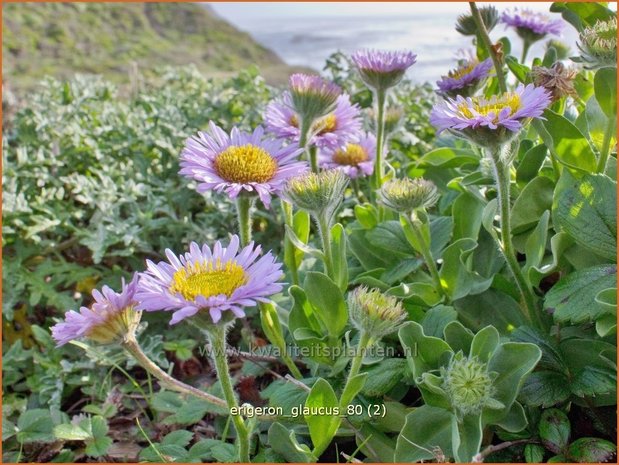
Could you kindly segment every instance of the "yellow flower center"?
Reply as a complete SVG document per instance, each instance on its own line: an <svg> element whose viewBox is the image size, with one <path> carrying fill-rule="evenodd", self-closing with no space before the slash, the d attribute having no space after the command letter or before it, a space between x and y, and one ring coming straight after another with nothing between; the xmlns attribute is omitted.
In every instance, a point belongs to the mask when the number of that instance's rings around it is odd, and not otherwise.
<svg viewBox="0 0 619 465"><path fill-rule="evenodd" d="M510 115L515 113L520 107L520 98L518 94L507 93L500 97L489 101L481 98L472 98L472 109L478 114L485 116L489 115L491 112L497 115L505 108L510 108ZM458 106L458 110L467 118L473 118L474 114L468 103L464 103Z"/></svg>
<svg viewBox="0 0 619 465"><path fill-rule="evenodd" d="M319 135L325 134L334 131L337 127L337 120L335 114L328 114L328 115L320 119L313 123L311 130L312 133ZM290 118L290 124L298 129L299 126L299 121L297 115L293 114Z"/></svg>
<svg viewBox="0 0 619 465"><path fill-rule="evenodd" d="M247 144L242 146L230 146L218 155L214 162L215 169L222 178L229 182L244 184L252 182L261 183L268 181L273 178L278 166L276 160L266 151L260 147L251 144Z"/></svg>
<svg viewBox="0 0 619 465"><path fill-rule="evenodd" d="M448 76L455 79L459 79L471 73L473 69L477 66L478 62L473 61L471 62L470 62L466 65L459 68L455 70L449 71Z"/></svg>
<svg viewBox="0 0 619 465"><path fill-rule="evenodd" d="M333 155L333 161L338 164L343 165L347 165L356 166L360 163L368 160L369 156L365 149L361 145L357 144L348 144L344 150L338 149Z"/></svg>
<svg viewBox="0 0 619 465"><path fill-rule="evenodd" d="M175 294L179 293L187 300L191 301L195 300L198 296L202 296L206 298L223 294L230 297L235 290L241 286L247 283L248 279L244 269L234 261L229 261L224 264L219 260L216 262L196 263L187 266L175 272L169 289L170 293Z"/></svg>

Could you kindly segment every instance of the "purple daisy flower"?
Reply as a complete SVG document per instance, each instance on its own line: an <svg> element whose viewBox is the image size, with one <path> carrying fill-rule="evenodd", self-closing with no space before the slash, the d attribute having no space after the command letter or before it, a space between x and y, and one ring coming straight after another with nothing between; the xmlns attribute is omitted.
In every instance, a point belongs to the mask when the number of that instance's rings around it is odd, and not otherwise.
<svg viewBox="0 0 619 465"><path fill-rule="evenodd" d="M374 161L376 154L376 138L371 134L368 133L358 138L358 140L343 145L338 148L322 151L319 156L319 162L322 167L326 169L337 169L342 171L352 179L362 176L367 176L372 174L374 167Z"/></svg>
<svg viewBox="0 0 619 465"><path fill-rule="evenodd" d="M558 19L554 20L547 15L540 12L535 12L529 9L521 9L515 8L513 12L506 11L502 13L501 21L507 25L515 28L518 34L524 39L533 42L541 39L548 34L559 35L564 27L563 21Z"/></svg>
<svg viewBox="0 0 619 465"><path fill-rule="evenodd" d="M447 76L442 76L441 80L437 82L440 94L445 96L454 98L458 95L467 96L472 96L479 88L481 83L488 77L493 65L492 60L489 58L481 62L474 59L465 61L456 69L449 72Z"/></svg>
<svg viewBox="0 0 619 465"><path fill-rule="evenodd" d="M121 292L117 293L107 286L103 286L101 292L93 290L92 295L95 301L91 308L81 307L79 312L70 309L65 315L65 321L56 324L51 329L53 339L57 342L57 346L61 346L73 340L85 337L101 343L110 343L135 330L140 320L141 313L134 309L137 303L134 297L137 289L138 275L136 272L128 285L122 280Z"/></svg>
<svg viewBox="0 0 619 465"><path fill-rule="evenodd" d="M515 135L532 118L539 118L551 102L550 95L546 89L530 84L526 86L520 85L514 92L507 92L499 96L494 96L489 99L481 97L470 97L466 98L459 96L455 99L450 98L434 106L430 116L430 122L441 132L447 130L465 137L482 146L496 145L505 142Z"/></svg>
<svg viewBox="0 0 619 465"><path fill-rule="evenodd" d="M233 234L228 247L224 248L218 240L212 250L205 244L201 248L193 241L187 253L177 256L167 248L165 252L169 262L155 263L147 259L147 271L141 274L136 297L139 302L137 309L149 311L174 311L170 324L175 324L204 310L210 315L209 322L218 323L222 318L222 312L231 311L225 318L244 317L243 307L256 306L258 302L269 302L269 296L281 291L283 285L276 282L283 276L281 266L270 252L258 259L261 252L261 246L254 246L253 242L239 250L239 237Z"/></svg>
<svg viewBox="0 0 619 465"><path fill-rule="evenodd" d="M377 90L384 91L398 84L403 77L407 69L416 62L417 55L409 51L391 51L366 49L355 52L351 57L361 76L364 82L370 87Z"/></svg>
<svg viewBox="0 0 619 465"><path fill-rule="evenodd" d="M344 94L337 98L334 110L330 113L314 122L310 131L311 136L308 144L323 148L336 148L352 138L360 131L362 123L360 110L357 104L351 104L349 96ZM264 116L266 129L277 137L290 139L298 143L300 138L299 116L293 108L291 94L285 91L280 100L269 102Z"/></svg>
<svg viewBox="0 0 619 465"><path fill-rule="evenodd" d="M296 159L304 151L296 145L283 146L282 140L265 139L263 127L257 127L252 134L242 132L234 127L229 135L213 122L209 122L209 133L199 132L197 136L189 138L181 155L180 174L199 182L196 190L201 193L211 190L227 193L231 199L236 198L243 190L256 193L266 207L270 206L271 194L278 194L287 178L307 169L307 163Z"/></svg>
<svg viewBox="0 0 619 465"><path fill-rule="evenodd" d="M341 93L341 88L335 84L316 75L310 75L299 73L295 73L289 77L290 95L290 99L293 107L300 116L308 121L314 121L315 119L325 115L331 111Z"/></svg>

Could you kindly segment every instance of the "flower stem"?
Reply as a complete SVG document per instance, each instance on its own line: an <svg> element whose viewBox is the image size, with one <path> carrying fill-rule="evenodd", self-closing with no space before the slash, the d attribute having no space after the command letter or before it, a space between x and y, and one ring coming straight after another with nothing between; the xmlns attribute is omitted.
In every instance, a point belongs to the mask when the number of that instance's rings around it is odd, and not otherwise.
<svg viewBox="0 0 619 465"><path fill-rule="evenodd" d="M607 123L606 132L605 130L602 146L600 153L600 156L597 167L597 172L602 173L604 172L610 151L610 144L612 137L615 133L616 127L616 117L612 117L608 118Z"/></svg>
<svg viewBox="0 0 619 465"><path fill-rule="evenodd" d="M226 330L224 326L214 325L206 331L211 345L211 351L217 374L228 408L231 409L239 406L234 392L228 368L226 350ZM240 462L245 463L250 463L249 450L249 433L244 421L240 415L231 415L237 434L237 443L239 454Z"/></svg>
<svg viewBox="0 0 619 465"><path fill-rule="evenodd" d="M477 27L478 37L481 39L488 54L492 59L495 69L500 90L503 93L507 91L505 76L503 70L503 68L495 51L482 17L475 2L469 2L470 7L473 19Z"/></svg>
<svg viewBox="0 0 619 465"><path fill-rule="evenodd" d="M306 118L301 118L300 129L299 147L304 150L309 161L311 166L312 172L316 173L318 172L317 159L317 155L316 150L312 151L312 148L307 147L308 138L311 127L313 121Z"/></svg>
<svg viewBox="0 0 619 465"><path fill-rule="evenodd" d="M310 164L312 171L312 172L317 173L319 172L318 160L317 155L318 150L316 146L310 146L308 150L309 154Z"/></svg>
<svg viewBox="0 0 619 465"><path fill-rule="evenodd" d="M523 42L523 48L520 62L524 65L525 63L526 58L531 45L532 44L530 40L524 39Z"/></svg>
<svg viewBox="0 0 619 465"><path fill-rule="evenodd" d="M299 281L298 266L295 255L296 248L286 233L284 240L284 255L287 267L290 272L292 284L299 285ZM283 199L281 199L281 205L285 224L293 230L294 224L293 209L293 205Z"/></svg>
<svg viewBox="0 0 619 465"><path fill-rule="evenodd" d="M381 188L383 176L383 156L385 123L384 119L386 96L386 91L378 89L376 92L377 107L376 118L376 155L373 176L373 188L377 189Z"/></svg>
<svg viewBox="0 0 619 465"><path fill-rule="evenodd" d="M251 240L251 209L254 199L241 193L236 200L236 204L238 223L239 234L242 247L248 245Z"/></svg>
<svg viewBox="0 0 619 465"><path fill-rule="evenodd" d="M132 355L142 368L155 377L166 387L170 389L184 394L188 394L204 400L212 404L222 407L228 406L224 400L186 384L170 376L159 367L143 352L136 339L134 334L128 334L120 345Z"/></svg>
<svg viewBox="0 0 619 465"><path fill-rule="evenodd" d="M425 240L424 236L415 222L409 215L401 214L400 217L408 228L408 232L412 233L413 236L419 246L422 255L434 284L436 291L445 299L445 303L449 303L450 299L442 285L440 276L430 249L430 245ZM410 244L414 247L413 243Z"/></svg>
<svg viewBox="0 0 619 465"><path fill-rule="evenodd" d="M331 238L330 223L323 215L319 215L316 219L319 234L321 239L324 256L325 273L332 279L335 280L333 265L331 242Z"/></svg>
<svg viewBox="0 0 619 465"><path fill-rule="evenodd" d="M493 163L494 176L497 188L497 198L499 206L500 218L500 247L506 260L507 265L516 282L518 288L523 299L523 304L524 315L529 322L539 328L543 328L543 323L537 307L537 299L530 284L523 274L516 257L511 235L510 179L510 168L509 164L505 163L501 157L501 147L494 149L488 149L490 157Z"/></svg>
<svg viewBox="0 0 619 465"><path fill-rule="evenodd" d="M356 351L352 359L352 360L346 383L342 392L345 393L347 390L353 378L358 375L365 355L365 352L369 346L371 342L371 338L369 334L364 331L360 331L360 335L359 340ZM340 406L343 410L349 405L342 405Z"/></svg>

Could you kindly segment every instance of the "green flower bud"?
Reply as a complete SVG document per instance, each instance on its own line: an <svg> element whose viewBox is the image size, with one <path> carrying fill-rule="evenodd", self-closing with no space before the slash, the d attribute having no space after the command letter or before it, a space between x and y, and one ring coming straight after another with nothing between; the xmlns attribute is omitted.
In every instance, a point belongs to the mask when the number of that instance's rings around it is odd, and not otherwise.
<svg viewBox="0 0 619 465"><path fill-rule="evenodd" d="M337 209L342 202L349 178L340 170L326 170L319 173L306 173L290 179L284 188L283 195L286 198L298 208L304 210L317 217L324 218L330 223Z"/></svg>
<svg viewBox="0 0 619 465"><path fill-rule="evenodd" d="M408 213L420 208L430 208L437 202L439 195L436 186L430 181L421 178L413 179L405 178L403 179L394 179L387 182L382 186L379 192L379 200L386 206L400 213Z"/></svg>
<svg viewBox="0 0 619 465"><path fill-rule="evenodd" d="M394 132L399 129L403 121L404 113L403 109L399 107L388 107L384 115L384 126L385 134L390 134ZM376 112L373 108L368 111L368 115L372 121L376 122Z"/></svg>
<svg viewBox="0 0 619 465"><path fill-rule="evenodd" d="M471 14L463 14L458 17L455 29L464 36L475 36L477 33L477 26ZM489 32L498 24L499 16L497 9L493 6L487 6L478 8L487 30Z"/></svg>
<svg viewBox="0 0 619 465"><path fill-rule="evenodd" d="M356 328L360 331L366 332L372 339L377 340L397 330L401 324L407 319L407 313L403 308L401 302L394 297L382 293L377 289L369 289L361 285L348 294L348 308L351 321Z"/></svg>
<svg viewBox="0 0 619 465"><path fill-rule="evenodd" d="M479 414L485 406L498 407L499 402L492 398L495 391L493 384L493 377L488 371L486 363L480 362L477 357L465 357L462 352L458 352L452 358L447 368L441 368L441 376L443 380L442 387L449 397L453 409L461 416L469 414Z"/></svg>
<svg viewBox="0 0 619 465"><path fill-rule="evenodd" d="M579 61L585 62L585 67L589 69L595 69L607 66L616 66L617 62L617 18L615 17L605 21L597 21L594 26L588 27L581 32L578 47L582 53Z"/></svg>

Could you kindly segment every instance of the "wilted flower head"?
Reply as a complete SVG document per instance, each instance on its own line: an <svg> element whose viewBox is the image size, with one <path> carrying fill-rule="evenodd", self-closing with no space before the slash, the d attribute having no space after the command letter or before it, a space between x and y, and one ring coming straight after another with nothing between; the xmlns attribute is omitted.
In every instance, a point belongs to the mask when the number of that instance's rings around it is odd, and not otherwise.
<svg viewBox="0 0 619 465"><path fill-rule="evenodd" d="M343 200L346 187L348 183L348 177L342 172L338 170L326 170L316 174L311 172L304 174L290 179L287 183L283 194L287 199L297 207L308 212L317 217L323 217L330 223L337 209Z"/></svg>
<svg viewBox="0 0 619 465"><path fill-rule="evenodd" d="M198 181L197 192L212 190L227 193L232 199L237 197L242 191L255 192L266 206L270 204L271 196L280 192L287 178L309 168L306 162L296 160L302 150L295 144L284 147L281 140L265 139L262 127L258 127L251 135L234 128L230 135L210 121L208 133L200 132L186 141L186 145L181 155L180 174Z"/></svg>
<svg viewBox="0 0 619 465"><path fill-rule="evenodd" d="M531 74L532 74L533 82L536 86L545 88L551 95L552 101L556 101L564 97L577 95L573 82L577 72L572 69L567 69L561 62L557 62L550 68L533 66Z"/></svg>
<svg viewBox="0 0 619 465"><path fill-rule="evenodd" d="M530 42L534 42L543 38L548 34L559 35L563 29L564 23L561 19L553 20L547 15L540 12L535 12L529 9L521 9L515 8L513 12L505 11L500 20L507 25L513 27L521 38Z"/></svg>
<svg viewBox="0 0 619 465"><path fill-rule="evenodd" d="M462 61L457 69L450 71L447 76L443 76L437 83L441 95L454 98L459 95L466 97L471 96L478 90L480 86L489 75L490 71L493 67L492 60L489 58L481 62L474 59Z"/></svg>
<svg viewBox="0 0 619 465"><path fill-rule="evenodd" d="M617 17L604 21L598 21L592 26L586 28L581 32L578 47L581 52L581 59L585 64L588 69L596 69L601 67L617 65Z"/></svg>
<svg viewBox="0 0 619 465"><path fill-rule="evenodd" d="M358 105L351 103L348 95L344 94L338 97L333 111L314 121L310 130L309 145L330 149L337 148L351 139L360 131L362 122ZM284 92L280 100L275 100L269 103L264 116L266 129L278 137L289 139L298 144L300 137L300 115L293 109L292 98L289 92Z"/></svg>
<svg viewBox="0 0 619 465"><path fill-rule="evenodd" d="M358 70L363 81L370 87L376 90L383 91L398 84L403 77L407 69L415 63L417 56L413 53L409 51L362 50L359 50L353 54L351 58Z"/></svg>
<svg viewBox="0 0 619 465"><path fill-rule="evenodd" d="M341 93L340 87L333 83L325 80L319 76L296 73L290 76L289 81L291 99L293 107L303 120L312 121L327 114L332 111L338 97Z"/></svg>
<svg viewBox="0 0 619 465"><path fill-rule="evenodd" d="M380 202L397 212L402 213L409 213L420 208L431 208L437 201L439 196L437 188L431 181L420 178L412 179L404 178L402 179L392 179L383 184L379 192L379 198Z"/></svg>
<svg viewBox="0 0 619 465"><path fill-rule="evenodd" d="M322 167L328 169L337 169L342 171L348 176L353 179L362 176L367 176L373 173L374 161L376 154L376 138L371 134L365 134L353 142L348 143L335 149L325 150L321 151L319 157L319 162Z"/></svg>
<svg viewBox="0 0 619 465"><path fill-rule="evenodd" d="M460 33L466 36L475 36L477 33L477 26L471 14L463 14L458 17L456 25L456 30ZM490 32L498 24L499 16L497 9L493 6L484 6L478 8L487 31Z"/></svg>
<svg viewBox="0 0 619 465"><path fill-rule="evenodd" d="M139 303L138 308L147 311L174 311L170 324L174 324L194 315L207 323L229 322L235 317L244 317L244 307L256 306L258 302L269 302L269 297L282 290L282 285L276 282L283 276L281 266L270 252L258 259L261 252L261 246L254 246L253 242L239 250L239 237L233 235L227 248L217 241L212 249L205 245L200 248L194 241L190 245L189 252L177 257L170 249L165 250L168 262L161 261L157 264L147 259L147 270L141 276L136 296Z"/></svg>
<svg viewBox="0 0 619 465"><path fill-rule="evenodd" d="M134 332L140 320L141 312L135 310L136 303L135 294L139 275L135 274L129 284L122 280L121 292L117 293L107 286L103 286L101 292L93 290L92 295L95 301L90 308L81 307L79 313L70 309L65 315L65 321L58 323L51 328L52 336L59 347L73 340L83 337L105 344L119 341L127 335Z"/></svg>
<svg viewBox="0 0 619 465"><path fill-rule="evenodd" d="M458 136L466 138L483 147L495 147L511 140L530 119L540 117L551 101L549 92L545 89L531 84L526 86L520 85L515 91L507 92L498 96L493 96L489 99L482 97L470 97L466 98L459 96L455 99L449 99L434 106L430 116L430 121L440 132L448 130Z"/></svg>
<svg viewBox="0 0 619 465"><path fill-rule="evenodd" d="M461 352L454 354L447 368L441 367L442 387L449 397L452 407L461 416L480 413L485 406L498 406L498 402L492 398L494 394L493 377L488 371L487 364L482 362L476 357L467 357Z"/></svg>
<svg viewBox="0 0 619 465"><path fill-rule="evenodd" d="M384 294L377 289L369 289L364 286L356 288L348 294L348 306L350 319L353 325L360 331L366 332L370 337L376 341L389 334L396 331L399 327L407 318L407 314L399 300L392 296Z"/></svg>

